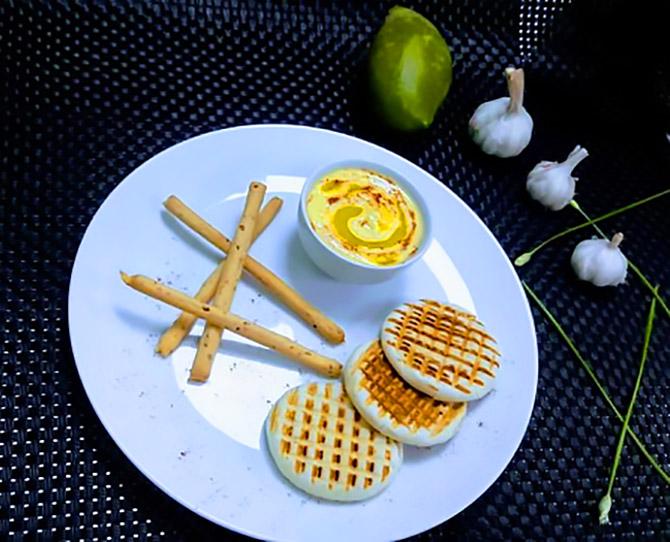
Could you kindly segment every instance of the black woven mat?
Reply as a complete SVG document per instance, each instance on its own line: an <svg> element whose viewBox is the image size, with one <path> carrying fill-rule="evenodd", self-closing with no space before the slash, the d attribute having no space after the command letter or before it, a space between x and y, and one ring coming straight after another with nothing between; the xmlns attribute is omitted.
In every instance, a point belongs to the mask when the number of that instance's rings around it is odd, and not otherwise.
<svg viewBox="0 0 670 542"><path fill-rule="evenodd" d="M0 188L2 351L0 374L0 539L211 540L236 536L188 512L152 486L123 456L93 414L74 368L66 324L68 279L77 246L96 208L125 176L158 151L197 134L237 124L283 122L314 125L361 136L393 149L442 179L484 219L510 255L515 255L546 235L578 220L571 210L549 213L527 199L524 176L538 160L563 158L578 142L592 153L580 168L579 201L593 213L602 212L670 186L670 146L664 135L670 128L670 100L666 16L657 7L638 8L622 1L568 1L406 2L432 19L446 35L456 60L454 83L446 105L434 126L425 134L394 136L373 127L359 93L367 48L391 3L206 0L124 2L4 0L0 5L1 112ZM425 540L552 540L639 539L670 540L670 492L633 446L626 446L615 488L611 526L598 527L595 507L606 486L619 426L554 330L535 312L540 350L540 380L535 410L523 445L506 471L487 493L457 517L418 538ZM633 388L649 296L634 277L619 289L598 290L576 282L567 263L574 239L550 247L521 272L573 335L622 410ZM527 70L527 105L537 123L533 142L518 160L487 159L468 141L467 119L478 103L505 93L500 71L511 62ZM647 370L632 425L652 452L670 469L670 320L659 313ZM661 200L605 224L605 230L626 232L625 253L670 295L670 200Z"/></svg>

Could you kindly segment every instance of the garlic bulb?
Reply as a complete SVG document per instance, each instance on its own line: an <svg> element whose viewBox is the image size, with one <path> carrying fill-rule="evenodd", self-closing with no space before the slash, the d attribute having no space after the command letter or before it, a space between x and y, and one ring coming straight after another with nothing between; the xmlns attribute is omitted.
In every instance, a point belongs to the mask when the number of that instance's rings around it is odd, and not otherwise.
<svg viewBox="0 0 670 542"><path fill-rule="evenodd" d="M588 154L587 150L578 145L572 151L564 162L543 161L537 164L528 175L526 186L530 196L552 210L559 210L563 208L573 199L575 192L575 183L577 179L571 175L573 170Z"/></svg>
<svg viewBox="0 0 670 542"><path fill-rule="evenodd" d="M524 80L524 73L522 69L508 68L505 71L510 97L505 97L483 103L477 108L469 122L470 133L473 139L482 149L485 153L505 158L518 155L528 144L531 138L533 126L533 120L523 106Z"/></svg>
<svg viewBox="0 0 670 542"><path fill-rule="evenodd" d="M615 286L624 282L627 274L628 261L618 247L623 239L623 233L616 233L610 241L603 239L594 239L582 241L575 247L571 259L571 264L579 279L591 282L597 286Z"/></svg>

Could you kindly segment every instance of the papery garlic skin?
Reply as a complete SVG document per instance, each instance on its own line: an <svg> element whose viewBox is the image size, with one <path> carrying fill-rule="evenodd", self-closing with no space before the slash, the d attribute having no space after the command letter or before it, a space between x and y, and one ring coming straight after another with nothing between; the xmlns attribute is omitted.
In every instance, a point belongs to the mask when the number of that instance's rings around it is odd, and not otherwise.
<svg viewBox="0 0 670 542"><path fill-rule="evenodd" d="M542 161L535 166L528 175L526 186L531 197L550 209L555 211L564 208L574 197L577 178L572 176L572 171L588 154L587 150L578 145L573 150L564 162Z"/></svg>
<svg viewBox="0 0 670 542"><path fill-rule="evenodd" d="M469 122L469 128L472 138L482 149L485 153L503 158L517 156L529 143L532 135L533 125L533 120L522 104L523 98L524 77L522 69L506 68L505 73L507 78L510 97L505 97L486 102L480 105L475 111Z"/></svg>
<svg viewBox="0 0 670 542"><path fill-rule="evenodd" d="M623 239L623 234L617 232L611 240L601 239L593 239L582 241L575 247L571 259L571 264L578 277L582 280L588 281L599 287L608 286L616 286L623 283L626 279L628 263L625 257L619 248L619 245Z"/></svg>
<svg viewBox="0 0 670 542"><path fill-rule="evenodd" d="M480 146L485 153L503 158L517 156L530 142L533 126L532 117L523 109L515 114L508 111L511 98L504 97L481 104L474 113L470 121L470 129L473 140Z"/></svg>

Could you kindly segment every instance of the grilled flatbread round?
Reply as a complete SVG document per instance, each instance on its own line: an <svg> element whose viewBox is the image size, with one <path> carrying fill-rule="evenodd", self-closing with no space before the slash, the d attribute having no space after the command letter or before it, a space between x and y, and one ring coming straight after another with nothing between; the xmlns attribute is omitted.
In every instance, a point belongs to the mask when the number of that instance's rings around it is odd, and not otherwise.
<svg viewBox="0 0 670 542"><path fill-rule="evenodd" d="M386 437L371 427L354 408L340 382L314 382L296 387L285 393L271 410L265 425L267 442L272 457L281 473L293 484L304 491L317 497L339 501L355 501L369 498L379 493L389 484L401 465L403 454L402 445Z"/></svg>
<svg viewBox="0 0 670 542"><path fill-rule="evenodd" d="M452 305L444 304L429 300L422 300L416 303L405 304L393 311L384 322L381 335L382 345L389 360L401 377L414 387L437 399L445 401L467 401L479 399L491 390L500 362L500 355L495 341L475 315Z"/></svg>
<svg viewBox="0 0 670 542"><path fill-rule="evenodd" d="M356 350L345 367L343 375L346 390L355 407L370 424L382 433L404 443L424 447L442 443L453 437L459 428L466 411L466 403L441 402L415 389L402 379L390 364L384 353L379 340L375 339Z"/></svg>

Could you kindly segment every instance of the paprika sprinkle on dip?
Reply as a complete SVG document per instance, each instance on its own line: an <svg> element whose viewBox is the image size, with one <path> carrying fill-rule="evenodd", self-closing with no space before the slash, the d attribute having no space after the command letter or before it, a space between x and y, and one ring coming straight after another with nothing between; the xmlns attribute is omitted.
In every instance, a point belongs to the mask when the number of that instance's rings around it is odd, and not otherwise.
<svg viewBox="0 0 670 542"><path fill-rule="evenodd" d="M320 178L313 186L307 197L307 214L312 227L322 241L338 253L354 261L380 267L402 264L418 251L424 232L423 218L417 205L394 180L373 170L362 168L340 168L332 171Z"/></svg>

